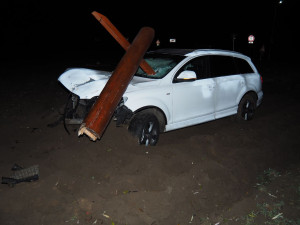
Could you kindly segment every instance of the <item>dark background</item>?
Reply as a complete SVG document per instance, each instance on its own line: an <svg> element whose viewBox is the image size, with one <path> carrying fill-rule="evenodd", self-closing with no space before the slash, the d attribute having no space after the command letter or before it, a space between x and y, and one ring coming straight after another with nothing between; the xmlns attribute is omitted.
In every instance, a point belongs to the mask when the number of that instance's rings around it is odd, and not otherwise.
<svg viewBox="0 0 300 225"><path fill-rule="evenodd" d="M152 26L156 32L155 39L151 48L155 48L155 42L158 38L161 43L160 47L193 48L216 48L233 50L233 41L235 50L247 54L254 58L258 56L260 48L264 45L266 58L290 60L291 56L299 46L296 34L298 13L295 1L286 0L281 4L277 1L182 1L178 3L174 1L167 2L157 1L142 1L135 3L130 2L100 1L68 2L64 1L58 2L30 1L12 1L1 3L1 58L5 59L28 58L43 58L60 56L73 58L96 57L108 51L124 52L116 42L91 14L92 11L97 11L108 17L111 21L131 43L140 28L144 26ZM247 39L250 34L254 35L256 39L253 45L249 45ZM169 43L169 38L175 38L177 43Z"/></svg>
<svg viewBox="0 0 300 225"><path fill-rule="evenodd" d="M25 167L38 164L40 168L40 181L18 184L13 189L0 183L0 224L46 225L59 224L98 224L188 224L193 214L193 224L239 224L246 221L238 218L247 218L258 210L259 203L274 211L274 206L284 204L280 211L286 224L292 219L299 220L300 144L299 140L300 120L300 88L297 49L299 41L295 31L299 28L298 9L294 0L285 0L281 6L277 1L262 0L258 1L197 1L163 2L143 1L133 4L128 1L120 3L99 1L92 2L40 1L5 1L0 3L0 72L1 76L0 89L1 103L0 108L1 124L0 175L7 177L13 172L9 169L15 164ZM116 128L112 121L100 141L92 142L86 137L77 138L77 129L69 127L70 135L65 131L61 120L69 94L56 79L69 67L85 65L102 66L123 55L124 51L91 14L95 10L107 16L123 34L131 42L142 26L152 26L157 33L151 48L155 50L155 39L161 40L161 47L232 49L235 34L235 50L251 56L257 62L260 47L264 44L266 52L258 68L263 78L263 104L257 109L256 118L248 123L238 123L231 117L162 134L155 149L137 145L125 128ZM273 169L283 175L277 177L272 172L272 186L257 185L263 181L265 172ZM248 45L247 38L252 33L256 38L254 44ZM261 215L255 218L254 224L265 224ZM275 221L271 216L269 223L279 223L279 217ZM176 38L176 44L169 43L169 38ZM110 218L103 217L105 211Z"/></svg>

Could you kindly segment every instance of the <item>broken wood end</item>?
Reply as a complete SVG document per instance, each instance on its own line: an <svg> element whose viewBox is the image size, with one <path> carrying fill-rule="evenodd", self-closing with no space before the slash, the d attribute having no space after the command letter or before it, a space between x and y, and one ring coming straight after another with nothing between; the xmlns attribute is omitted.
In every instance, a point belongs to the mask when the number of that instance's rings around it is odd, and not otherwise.
<svg viewBox="0 0 300 225"><path fill-rule="evenodd" d="M84 134L86 134L92 141L96 141L99 138L97 134L90 129L86 127L84 123L83 123L79 129L78 132L78 136L80 136Z"/></svg>

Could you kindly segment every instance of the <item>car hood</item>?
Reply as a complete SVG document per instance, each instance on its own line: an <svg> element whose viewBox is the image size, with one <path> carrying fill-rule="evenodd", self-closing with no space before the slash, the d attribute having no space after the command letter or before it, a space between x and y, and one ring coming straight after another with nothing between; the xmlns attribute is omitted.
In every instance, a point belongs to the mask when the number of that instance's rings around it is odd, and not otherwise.
<svg viewBox="0 0 300 225"><path fill-rule="evenodd" d="M68 90L77 95L82 99L90 99L95 96L99 96L99 95L105 86L107 82L112 74L111 72L81 68L72 68L74 69L69 69L64 72L58 79ZM134 91L150 86L156 85L160 81L146 78L138 77L133 77L125 92L126 93Z"/></svg>

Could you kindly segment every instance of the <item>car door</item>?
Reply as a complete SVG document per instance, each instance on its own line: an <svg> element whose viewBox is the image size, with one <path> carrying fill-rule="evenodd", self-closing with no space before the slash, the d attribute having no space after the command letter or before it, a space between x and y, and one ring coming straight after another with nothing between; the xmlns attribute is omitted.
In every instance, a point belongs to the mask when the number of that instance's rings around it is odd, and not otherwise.
<svg viewBox="0 0 300 225"><path fill-rule="evenodd" d="M224 117L230 115L235 114L237 109L237 98L245 85L245 81L243 75L239 74L234 61L234 57L230 56L213 55L210 56L211 70L211 76L215 78L216 83L215 94L215 117L218 118Z"/></svg>
<svg viewBox="0 0 300 225"><path fill-rule="evenodd" d="M214 103L215 81L207 75L209 74L208 57L206 56L202 56L191 60L182 67L176 74L173 81L172 102L173 100L173 118L172 123L179 123L178 128L191 125L210 120L214 119ZM197 76L197 80L178 80L177 78L181 72L186 71L186 70L195 72Z"/></svg>

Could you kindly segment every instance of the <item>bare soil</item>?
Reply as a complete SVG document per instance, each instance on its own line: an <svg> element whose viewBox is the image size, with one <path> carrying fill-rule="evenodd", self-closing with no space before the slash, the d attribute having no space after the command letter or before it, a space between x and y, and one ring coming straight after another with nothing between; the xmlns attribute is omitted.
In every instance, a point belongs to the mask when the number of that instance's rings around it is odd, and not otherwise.
<svg viewBox="0 0 300 225"><path fill-rule="evenodd" d="M54 126L48 126L60 118L68 93L57 81L58 76L68 67L74 64L62 61L48 60L28 61L23 62L7 62L1 68L1 131L0 176L10 176L12 166L16 163L24 167L39 165L40 176L38 181L18 184L12 188L5 184L0 184L0 224L7 225L48 225L73 224L136 225L231 224L247 224L254 217L261 221L256 213L251 218L251 212L257 210L257 202L269 197L259 198L267 189L258 188L258 177L270 168L282 175L281 180L274 182L269 194L278 197L278 192L284 192L289 199L282 208L283 215L292 220L299 220L300 190L299 178L300 140L299 135L300 125L299 72L287 64L268 65L261 69L264 79L264 102L257 110L255 119L246 123L240 123L230 117L199 125L162 134L156 147L139 146L124 128L117 128L112 120L100 141L92 142L85 136L77 138L76 127L69 127L71 134L67 134L61 122Z"/></svg>

